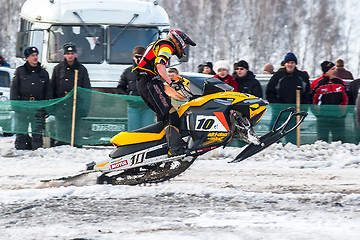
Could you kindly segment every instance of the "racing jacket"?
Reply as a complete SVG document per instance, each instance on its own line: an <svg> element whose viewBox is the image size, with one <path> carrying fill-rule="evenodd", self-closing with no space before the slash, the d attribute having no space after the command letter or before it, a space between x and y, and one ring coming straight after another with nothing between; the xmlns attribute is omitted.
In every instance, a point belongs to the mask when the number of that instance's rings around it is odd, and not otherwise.
<svg viewBox="0 0 360 240"><path fill-rule="evenodd" d="M327 104L336 105L347 105L348 103L348 95L347 97L348 92L346 84L342 79L336 77L332 79L331 79L326 75L323 74L322 77L318 78L314 82L318 84L313 84L313 88L312 95L313 104L318 105L329 105Z"/></svg>
<svg viewBox="0 0 360 240"><path fill-rule="evenodd" d="M159 75L159 74L156 67L157 64L162 64L166 65L175 51L175 47L173 43L169 40L165 39L160 39L155 42L151 43L147 48L143 57L140 61L137 67L133 69L133 72L146 72L150 74L151 75L155 76Z"/></svg>

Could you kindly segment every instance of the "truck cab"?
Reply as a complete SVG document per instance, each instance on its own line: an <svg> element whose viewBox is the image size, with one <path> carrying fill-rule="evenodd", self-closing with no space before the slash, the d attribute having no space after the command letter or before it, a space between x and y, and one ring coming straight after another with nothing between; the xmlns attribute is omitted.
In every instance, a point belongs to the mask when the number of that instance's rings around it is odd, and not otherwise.
<svg viewBox="0 0 360 240"><path fill-rule="evenodd" d="M17 35L16 56L23 59L23 50L28 46L36 46L39 50L39 60L51 76L54 66L64 59L62 47L65 43L71 42L77 45L78 60L87 68L93 89L104 92L115 93L118 81L123 70L133 64L132 55L132 49L136 46L145 46L161 37L165 37L169 30L169 19L165 10L155 2L134 0L26 0L20 12L21 19L20 30Z"/></svg>

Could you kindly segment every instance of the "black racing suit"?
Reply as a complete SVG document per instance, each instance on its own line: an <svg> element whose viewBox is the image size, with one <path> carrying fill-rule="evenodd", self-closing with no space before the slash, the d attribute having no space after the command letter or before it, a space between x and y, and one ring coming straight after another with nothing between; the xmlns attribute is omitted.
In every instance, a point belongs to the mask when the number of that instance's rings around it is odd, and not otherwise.
<svg viewBox="0 0 360 240"><path fill-rule="evenodd" d="M175 155L184 153L183 143L180 135L179 126L179 117L177 111L171 104L171 100L164 90L164 86L156 67L157 64L167 64L171 56L174 55L175 48L173 43L169 40L161 39L149 45L143 57L136 68L132 71L138 72L137 89L144 102L156 113L157 121L163 122L164 126L169 149L169 155Z"/></svg>

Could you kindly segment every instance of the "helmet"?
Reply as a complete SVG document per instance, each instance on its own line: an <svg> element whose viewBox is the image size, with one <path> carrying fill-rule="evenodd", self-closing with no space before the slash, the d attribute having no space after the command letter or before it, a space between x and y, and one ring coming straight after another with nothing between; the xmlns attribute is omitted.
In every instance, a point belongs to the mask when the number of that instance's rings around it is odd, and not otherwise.
<svg viewBox="0 0 360 240"><path fill-rule="evenodd" d="M184 50L187 45L196 46L196 43L191 40L185 33L179 30L174 29L173 31L172 29L168 35L168 39L172 41L175 45L175 55L180 59L185 55Z"/></svg>

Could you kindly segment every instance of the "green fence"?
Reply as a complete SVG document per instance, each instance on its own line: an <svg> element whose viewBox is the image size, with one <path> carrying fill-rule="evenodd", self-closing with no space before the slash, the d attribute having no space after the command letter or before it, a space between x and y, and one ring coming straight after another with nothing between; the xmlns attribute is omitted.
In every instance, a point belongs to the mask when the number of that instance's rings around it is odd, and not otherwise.
<svg viewBox="0 0 360 240"><path fill-rule="evenodd" d="M109 139L120 131L129 131L149 125L155 122L155 115L138 96L131 96L102 93L82 88L78 88L76 110L75 145L94 145L109 144ZM73 91L64 98L44 101L8 101L0 102L0 130L4 133L25 133L29 132L40 133L57 140L69 143L71 132L73 105ZM301 144L310 144L318 140L331 141L339 141L350 143L360 143L360 131L356 124L355 113L355 106L326 106L302 105L301 110L310 113L301 126ZM279 111L293 105L277 104L270 104L262 120L254 127L259 136L269 131ZM282 141L296 143L296 133L287 135ZM234 141L231 145L239 146L241 143Z"/></svg>

